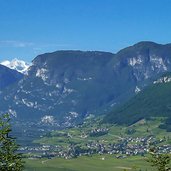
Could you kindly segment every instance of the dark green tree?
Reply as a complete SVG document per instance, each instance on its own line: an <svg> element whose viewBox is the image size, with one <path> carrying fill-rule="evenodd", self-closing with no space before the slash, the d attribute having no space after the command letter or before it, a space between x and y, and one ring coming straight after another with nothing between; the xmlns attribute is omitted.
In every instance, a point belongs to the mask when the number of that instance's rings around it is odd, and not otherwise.
<svg viewBox="0 0 171 171"><path fill-rule="evenodd" d="M171 171L171 167L170 169L169 164L171 159L169 155L167 154L161 154L159 153L157 148L153 147L155 148L151 148L149 152L150 153L150 157L148 157L147 161L152 165L150 166L156 167L158 171Z"/></svg>
<svg viewBox="0 0 171 171"><path fill-rule="evenodd" d="M0 117L0 171L22 171L24 168L24 163L22 160L22 154L18 153L17 151L19 147L16 142L15 138L14 138L10 135L12 130L11 131L10 118L8 114L7 114Z"/></svg>

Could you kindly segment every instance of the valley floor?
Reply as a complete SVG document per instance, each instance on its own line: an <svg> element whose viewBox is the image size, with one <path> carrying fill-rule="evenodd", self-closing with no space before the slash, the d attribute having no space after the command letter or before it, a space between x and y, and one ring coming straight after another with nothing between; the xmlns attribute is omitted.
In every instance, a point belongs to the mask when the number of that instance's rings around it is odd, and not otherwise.
<svg viewBox="0 0 171 171"><path fill-rule="evenodd" d="M75 159L70 159L68 160L59 158L49 159L33 159L35 160L27 159L26 162L26 167L25 171L122 171L126 170L139 171L141 168L141 171L155 171L155 169L150 167L149 163L146 162L146 158L145 157L135 156L124 159L117 159L110 155L94 155L91 157L79 157Z"/></svg>
<svg viewBox="0 0 171 171"><path fill-rule="evenodd" d="M130 171L156 171L154 167L153 169L146 160L146 156L148 155L148 149L150 148L150 144L159 147L159 152L171 154L171 132L167 132L166 130L160 128L159 126L165 118L152 118L149 120L142 120L128 127L115 125L106 124L102 124L97 120L90 119L85 121L83 125L78 126L61 130L57 130L46 132L42 135L41 133L37 134L32 138L34 147L30 146L22 146L20 150L24 154L26 163L25 166L25 171ZM31 131L26 131L25 136L30 135L29 133L34 130L29 130ZM19 140L23 143L23 138Z"/></svg>

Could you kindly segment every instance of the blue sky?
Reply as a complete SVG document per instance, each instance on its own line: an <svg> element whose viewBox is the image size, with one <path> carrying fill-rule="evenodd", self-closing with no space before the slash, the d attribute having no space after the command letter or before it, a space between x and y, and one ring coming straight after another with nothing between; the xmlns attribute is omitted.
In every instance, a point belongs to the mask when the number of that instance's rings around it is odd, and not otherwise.
<svg viewBox="0 0 171 171"><path fill-rule="evenodd" d="M63 49L64 50L72 49L87 50L95 50L115 52L125 47L136 43L137 42L146 40L153 41L160 43L171 43L171 0L0 0L0 61L7 59L17 58L22 59L30 62L36 55Z"/></svg>

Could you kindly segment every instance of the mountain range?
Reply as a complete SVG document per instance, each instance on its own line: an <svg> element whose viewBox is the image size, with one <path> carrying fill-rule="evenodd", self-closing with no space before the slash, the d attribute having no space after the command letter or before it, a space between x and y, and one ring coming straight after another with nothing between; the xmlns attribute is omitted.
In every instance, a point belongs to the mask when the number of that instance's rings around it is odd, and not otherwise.
<svg viewBox="0 0 171 171"><path fill-rule="evenodd" d="M56 121L64 125L69 126L76 122L80 122L87 116L91 114L96 115L110 113L137 94L138 95L158 78L160 78L165 72L171 72L171 44L162 45L152 42L141 42L124 49L115 54L107 52L91 51L58 51L37 56L32 62L32 64L29 68L27 74L16 83L5 88L0 95L1 104L0 105L1 113L8 112L15 116L20 120L31 120L38 121L45 116L53 116ZM125 113L120 115L113 111L112 120L115 123L118 117L131 117ZM134 121L142 118L138 117Z"/></svg>

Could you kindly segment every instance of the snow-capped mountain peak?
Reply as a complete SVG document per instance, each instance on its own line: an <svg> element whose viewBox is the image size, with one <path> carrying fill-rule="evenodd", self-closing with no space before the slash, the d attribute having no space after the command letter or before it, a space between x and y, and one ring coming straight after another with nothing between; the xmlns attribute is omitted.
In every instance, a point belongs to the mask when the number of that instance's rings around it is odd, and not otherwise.
<svg viewBox="0 0 171 171"><path fill-rule="evenodd" d="M29 63L22 60L19 60L15 58L16 59L14 59L10 61L6 60L0 63L0 64L5 66L11 69L17 70L19 72L25 74L27 74L27 71L29 67L31 64L29 64Z"/></svg>

